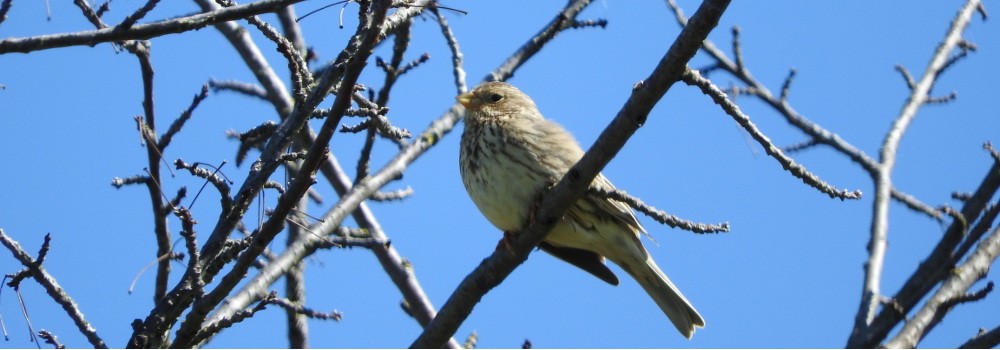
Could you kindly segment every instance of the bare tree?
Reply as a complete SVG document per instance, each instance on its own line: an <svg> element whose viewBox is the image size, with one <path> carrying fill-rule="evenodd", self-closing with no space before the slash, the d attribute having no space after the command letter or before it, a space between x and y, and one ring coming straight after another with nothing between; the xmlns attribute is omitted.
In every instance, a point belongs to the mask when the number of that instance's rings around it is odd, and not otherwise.
<svg viewBox="0 0 1000 350"><path fill-rule="evenodd" d="M160 2L149 0L116 24L104 22L111 1L94 8L85 0L73 1L94 30L0 39L0 54L34 54L76 46L111 46L137 58L142 86L142 115L134 118L147 160L136 175L115 178L111 185L124 189L139 186L147 190L156 250L152 309L134 322L126 347L200 347L225 330L274 305L286 312L289 347L309 347L308 319L340 319L340 313L320 311L306 304L305 260L320 250L357 247L371 252L403 297L402 309L425 330L410 345L418 348L475 346L475 334L460 342L453 337L479 301L523 262L572 203L589 190L619 200L664 224L697 233L729 231L729 224L705 224L678 218L625 193L589 188L594 177L613 159L677 81L696 88L736 122L785 172L832 199L858 200L862 191L834 186L789 156L825 145L848 158L871 177L875 189L861 297L847 347L915 347L954 307L986 297L994 285L972 291L1000 253L1000 233L995 221L1000 209L995 198L1000 184L1000 153L986 143L993 165L973 192L954 196L964 202L961 208L930 206L896 186L892 177L901 138L922 107L956 99L955 95L936 96L932 91L940 76L977 49L962 35L977 13L987 17L981 1L971 0L962 6L923 73L916 77L902 66L897 67L911 93L884 138L878 158L868 154L795 110L789 99L796 70L791 71L776 94L753 76L743 57L738 27L732 30L732 54L725 53L707 38L729 6L729 0L705 0L689 19L672 0L666 1L682 30L647 76L636 84L618 112L578 164L541 197L529 221L470 272L438 312L408 264L366 203L406 199L411 190L386 191L386 185L401 178L411 164L431 149L462 119L463 108L450 99L468 90L459 33L450 27L446 14L463 12L431 0L358 0L341 2L340 15L357 15L357 26L331 61L319 62L298 22L297 0L259 0L240 5L230 0L194 0L201 12L157 21L142 21ZM154 101L171 92L154 91L154 52L149 41L157 37L190 35L210 25L222 34L257 81L209 80L179 115L166 124ZM211 92L236 93L271 105L274 119L229 136L238 142L235 163L248 169L239 180L221 165L166 159L165 154ZM409 52L415 26L436 25L449 49L455 90L439 97L451 105L425 129L416 134L395 125L387 106L398 81L429 60L429 55ZM892 200L948 226L946 233L899 290L891 295L881 289ZM17 291L26 278L34 280L62 308L93 347L109 346L72 298L43 266L55 237L46 235L40 251L34 257L1 228L0 241L25 268L10 273L7 284ZM483 80L506 80L564 31L606 25L606 21L579 18L591 1L571 0ZM773 143L734 101L739 95L760 100L808 138L805 143L783 148ZM364 136L354 174L348 174L330 145L337 133L356 133ZM217 220L206 220L191 199L206 191L214 191L220 197ZM174 171L205 181L199 190L182 187L172 194L164 190ZM380 169L371 167L375 142L394 144L397 153ZM995 347L1000 341L996 327L970 339L962 347ZM260 35L283 56L283 63L269 62L253 35ZM708 77L719 74L738 80L740 85L722 89ZM332 188L338 197L331 205L321 201L317 187ZM707 67L691 67L690 61L700 51L713 63ZM41 340L57 347L62 345L54 333L38 329ZM0 29L14 1L0 0ZM371 57L378 46L391 46L391 58ZM306 206L326 209L321 217L309 217ZM278 194L271 208L263 209L264 197ZM273 248L283 232L286 244L279 250ZM278 293L273 285L284 277L285 289ZM260 221L251 224L253 211L260 212ZM178 273L171 269L179 261L185 268ZM180 223L180 230L170 229L170 222ZM276 14L274 25L263 19ZM174 245L178 235L184 248Z"/></svg>

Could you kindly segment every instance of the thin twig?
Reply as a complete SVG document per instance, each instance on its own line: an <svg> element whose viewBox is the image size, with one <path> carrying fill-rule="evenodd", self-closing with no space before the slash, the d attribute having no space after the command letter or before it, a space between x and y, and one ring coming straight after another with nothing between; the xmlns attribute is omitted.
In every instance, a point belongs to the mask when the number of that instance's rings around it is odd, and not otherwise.
<svg viewBox="0 0 1000 350"><path fill-rule="evenodd" d="M146 16L146 14L154 8L160 0L147 0L146 4L138 9L134 12L126 17L115 29L122 30L127 30L132 27L135 23L141 19Z"/></svg>
<svg viewBox="0 0 1000 350"><path fill-rule="evenodd" d="M38 331L38 337L43 339L46 344L52 345L56 349L66 349L65 345L59 341L57 336L46 330L43 329Z"/></svg>
<svg viewBox="0 0 1000 350"><path fill-rule="evenodd" d="M441 29L442 34L445 38L452 55L452 62L454 81L457 90L456 96L467 92L466 79L466 73L463 67L464 58L457 40L448 23L444 16L441 15L436 6L436 1L435 6L431 7L431 11L434 15Z"/></svg>
<svg viewBox="0 0 1000 350"><path fill-rule="evenodd" d="M832 198L844 199L858 199L862 196L860 190L851 191L834 187L824 181L787 156L762 133L750 120L749 116L745 115L736 104L732 102L724 92L694 70L687 70L683 78L684 82L697 87L717 104L754 138L764 148L766 153L777 160L782 166L786 170L806 184L826 194Z"/></svg>
<svg viewBox="0 0 1000 350"><path fill-rule="evenodd" d="M275 298L269 302L293 313L306 316L306 317L316 319L340 321L343 316L341 312L336 310L329 312L320 312L304 306L298 303L282 298Z"/></svg>
<svg viewBox="0 0 1000 350"><path fill-rule="evenodd" d="M161 136L157 145L158 149L166 149L172 139L181 129L186 122L192 115L194 110L208 95L210 85L206 84L202 86L199 94L196 94L188 108L184 111L181 114L170 126L166 132Z"/></svg>
<svg viewBox="0 0 1000 350"><path fill-rule="evenodd" d="M624 203L661 223L674 228L678 228L696 233L712 233L729 232L729 223L714 224L698 223L682 219L662 211L646 204L639 199L619 189L611 189L600 187L591 187L590 192L604 198L610 198Z"/></svg>
<svg viewBox="0 0 1000 350"><path fill-rule="evenodd" d="M373 193L369 198L373 200L379 202L395 201L404 199L410 197L413 193L413 189L408 186L406 188L393 191L389 192L383 192L381 191Z"/></svg>
<svg viewBox="0 0 1000 350"><path fill-rule="evenodd" d="M264 88L258 85L232 80L226 80L220 81L212 79L208 82L208 86L215 92L224 91L231 91L268 101L268 93Z"/></svg>
<svg viewBox="0 0 1000 350"><path fill-rule="evenodd" d="M78 329L87 339L94 348L107 348L106 344L91 325L86 319L76 303L46 270L39 264L21 247L19 243L6 234L3 229L0 229L0 242L12 253L13 257L29 270L31 277L37 281L45 290L50 297L66 311L67 315L71 318Z"/></svg>
<svg viewBox="0 0 1000 350"><path fill-rule="evenodd" d="M244 310L235 314L231 317L223 319L217 322L206 325L204 328L200 329L193 339L196 344L204 341L224 329L228 328L249 318L253 317L256 313L265 309L267 304L271 303L276 298L276 294L273 290L269 295L260 300L256 306Z"/></svg>

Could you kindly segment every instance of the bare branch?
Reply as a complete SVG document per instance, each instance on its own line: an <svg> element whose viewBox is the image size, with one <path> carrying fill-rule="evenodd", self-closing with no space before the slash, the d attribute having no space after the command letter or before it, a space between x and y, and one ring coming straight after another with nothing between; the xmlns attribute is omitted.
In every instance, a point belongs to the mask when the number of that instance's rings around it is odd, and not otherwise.
<svg viewBox="0 0 1000 350"><path fill-rule="evenodd" d="M221 208L224 213L231 209L232 205L230 182L223 178L224 175L220 176L220 171L221 167L215 167L214 171L209 171L203 168L199 167L199 163L189 164L178 158L174 163L177 170L188 170L191 175L205 179L207 183L211 183L216 188L220 195ZM196 195L195 199L201 194L201 188ZM193 207L193 201L189 207Z"/></svg>
<svg viewBox="0 0 1000 350"><path fill-rule="evenodd" d="M227 81L218 81L213 79L209 81L208 86L211 87L214 92L225 91L231 91L243 94L249 96L259 98L266 101L268 100L267 93L264 88L258 85L237 81L225 80Z"/></svg>
<svg viewBox="0 0 1000 350"><path fill-rule="evenodd" d="M340 117L326 119L299 172L288 188L287 192L281 196L271 216L254 236L254 243L243 252L229 272L224 276L214 290L196 302L178 331L174 346L186 347L198 344L189 342L191 336L198 330L208 313L217 306L242 279L257 257L283 228L285 219L300 197L304 195L313 183L314 173L328 156L327 147L334 133L333 127L339 123ZM233 228L269 176L281 164L275 160L278 153L287 148L294 134L300 130L316 105L326 97L327 91L334 86L329 70L321 78L303 104L296 105L294 113L280 126L275 136L269 140L262 155L234 200L234 208L220 220L203 248L203 256L212 260L219 248L219 244ZM373 1L369 12L366 4L360 11L363 17L359 24L357 40L352 41L353 52L341 67L343 74L336 90L336 98L331 109L334 115L341 116L350 105L354 86L381 33L391 1Z"/></svg>
<svg viewBox="0 0 1000 350"><path fill-rule="evenodd" d="M291 303L305 304L306 300L305 261L299 261L290 267L284 275L285 279L285 295ZM286 316L289 344L290 348L304 349L309 348L309 329L308 318L301 314L286 309ZM307 216L306 212L309 202L308 198L304 197L299 200L296 209L296 213L289 217L289 221L304 223ZM286 246L290 246L302 236L310 233L300 224L289 226Z"/></svg>
<svg viewBox="0 0 1000 350"><path fill-rule="evenodd" d="M934 97L936 96L928 96L925 101L926 104L946 104L952 102L957 99L957 92L952 91L949 95Z"/></svg>
<svg viewBox="0 0 1000 350"><path fill-rule="evenodd" d="M161 136L157 146L161 150L166 149L175 134L177 134L193 113L194 109L208 96L208 92L209 84L204 84L199 94L195 95L189 107L184 111L181 114L170 126L166 132Z"/></svg>
<svg viewBox="0 0 1000 350"><path fill-rule="evenodd" d="M780 99L783 101L787 101L789 96L791 84L796 75L797 72L795 68L789 70L789 74L786 78L784 82L780 91Z"/></svg>
<svg viewBox="0 0 1000 350"><path fill-rule="evenodd" d="M606 28L608 21L605 19L598 19L594 20L574 20L570 27L572 29L578 29L592 27L597 27Z"/></svg>
<svg viewBox="0 0 1000 350"><path fill-rule="evenodd" d="M955 256L955 249L961 242L968 227L958 222L953 222L946 231L942 238L926 258L921 259L921 263L894 295L892 299L899 305L900 312L884 309L877 315L868 328L867 332L858 339L851 339L853 345L855 341L861 344L872 344L877 345L880 340L885 338L894 326L903 320L904 316L941 281L948 276L961 256ZM1000 162L994 162L993 166L988 170L980 185L969 198L964 201L961 211L963 217L978 217L987 207L990 200L1000 188Z"/></svg>
<svg viewBox="0 0 1000 350"><path fill-rule="evenodd" d="M405 199L413 194L413 189L408 186L406 188L393 191L389 192L376 192L372 194L370 198L375 201L380 202L395 201Z"/></svg>
<svg viewBox="0 0 1000 350"><path fill-rule="evenodd" d="M945 38L937 47L925 72L911 89L911 93L893 124L888 131L880 149L880 165L873 177L875 184L875 192L870 237L868 245L869 256L865 264L865 274L861 300L847 347L867 347L872 338L865 342L860 341L873 333L870 326L874 320L878 306L877 300L881 295L882 272L888 239L889 200L891 196L892 182L892 172L894 168L899 145L903 135L916 116L941 72L947 66L948 56L960 42L962 34L970 21L978 0L969 0L960 10L951 24Z"/></svg>
<svg viewBox="0 0 1000 350"><path fill-rule="evenodd" d="M303 315L309 318L325 320L329 320L340 321L343 316L341 312L336 310L328 313L314 310L306 307L298 303L282 298L275 298L269 302L284 309L297 314Z"/></svg>
<svg viewBox="0 0 1000 350"><path fill-rule="evenodd" d="M111 185L119 189L125 185L140 184L144 184L149 181L150 181L149 177L140 175L136 175L126 178L119 178L117 177L113 178Z"/></svg>
<svg viewBox="0 0 1000 350"><path fill-rule="evenodd" d="M288 68L292 75L293 89L293 94L297 103L302 103L306 94L305 88L312 83L312 74L309 69L308 64L305 60L303 52L299 52L292 43L271 26L256 16L247 17L248 22L256 27L263 33L265 37L277 44L278 50L285 58L288 62Z"/></svg>
<svg viewBox="0 0 1000 350"><path fill-rule="evenodd" d="M34 51L63 47L85 45L92 46L100 43L130 40L143 40L170 34L179 33L202 28L206 26L235 20L252 15L271 12L303 0L261 0L249 4L236 6L216 11L171 19L147 24L137 25L125 31L109 28L90 31L45 35L23 38L8 38L0 41L0 54L12 52L28 53Z"/></svg>
<svg viewBox="0 0 1000 350"><path fill-rule="evenodd" d="M903 65L897 64L895 68L902 76L907 87L912 91L915 87L916 84L911 74Z"/></svg>
<svg viewBox="0 0 1000 350"><path fill-rule="evenodd" d="M57 336L46 330L43 329L38 332L38 337L43 339L46 344L52 345L56 349L66 349L65 345L59 341Z"/></svg>
<svg viewBox="0 0 1000 350"><path fill-rule="evenodd" d="M959 346L959 348L968 349L988 349L997 347L1000 342L1000 327L996 327L989 331L982 330L975 336Z"/></svg>
<svg viewBox="0 0 1000 350"><path fill-rule="evenodd" d="M989 268L1000 253L1000 227L998 227L984 240L980 244L964 263L954 269L951 277L947 278L940 287L920 310L908 321L894 338L884 345L888 348L914 348L919 342L945 315L956 304L980 299L992 289L992 282L982 291L970 295L966 294L973 283L984 278Z"/></svg>
<svg viewBox="0 0 1000 350"><path fill-rule="evenodd" d="M409 164L437 143L441 137L453 128L461 115L456 103L443 115L432 123L417 140L407 146L379 172L353 186L332 156L321 169L328 178L340 180L333 181L334 187L341 194L341 202L334 206L312 230L320 234L334 230L349 208L355 207L354 219L371 232L373 238L379 239L385 236L362 201L387 183L399 177ZM371 247L383 267L403 294L414 316L421 325L425 326L435 317L436 312L411 271L403 267L403 260L391 245ZM288 264L301 258L309 252L309 247L323 241L319 235L306 235L306 240L295 246L289 248L256 277L247 282L244 287L212 316L212 320L234 312L233 306L247 305L257 293L271 283L287 268ZM576 0L571 7L572 11L561 15L551 22L537 35L527 41L524 45L488 76L505 79L550 41L561 27L567 24L566 18L574 18L586 1ZM449 347L458 348L462 345L452 339L447 342ZM398 25L402 20L389 19L387 26ZM398 10L394 16L398 14L405 10Z"/></svg>
<svg viewBox="0 0 1000 350"><path fill-rule="evenodd" d="M12 5L12 0L2 0L2 2L0 2L0 24L1 24L7 19L7 15Z"/></svg>
<svg viewBox="0 0 1000 350"><path fill-rule="evenodd" d="M411 344L412 348L439 348L456 331L485 293L498 285L521 263L559 220L571 204L580 198L600 171L621 148L626 141L645 120L653 106L660 100L672 84L680 80L686 69L686 64L696 52L707 35L717 24L730 1L709 1L704 2L647 79L636 86L628 100L613 120L579 162L550 190L544 194L534 217L515 237L512 245L501 244L496 251L464 279L432 322L426 326L423 333ZM573 18L586 5L586 1L570 2L555 23Z"/></svg>
<svg viewBox="0 0 1000 350"><path fill-rule="evenodd" d="M733 55L735 59L735 65L736 71L745 71L745 66L743 58L742 50L742 46L740 40L740 35L741 31L738 26L733 26L731 30L732 36L732 45Z"/></svg>
<svg viewBox="0 0 1000 350"><path fill-rule="evenodd" d="M188 266L182 279L190 281L193 291L199 296L203 295L204 284L201 279L202 267L202 263L200 259L196 234L194 227L196 223L190 211L186 208L181 207L175 213L182 223L182 229L179 233L184 239L188 257Z"/></svg>
<svg viewBox="0 0 1000 350"><path fill-rule="evenodd" d="M212 323L201 329L198 332L194 337L193 342L198 344L207 340L212 336L223 330L254 316L256 313L265 309L267 304L271 303L276 297L276 292L272 291L269 295L260 300L256 306L241 311L231 317L220 320L218 322Z"/></svg>
<svg viewBox="0 0 1000 350"><path fill-rule="evenodd" d="M814 139L807 140L809 141L802 142L788 146L782 147L781 150L785 153L794 153L803 151L814 147L820 144L818 141Z"/></svg>
<svg viewBox="0 0 1000 350"><path fill-rule="evenodd" d="M88 322L76 303L56 281L54 277L50 275L40 263L34 259L21 247L19 243L6 234L3 229L0 229L0 241L12 254L28 271L29 275L39 283L50 297L66 311L67 315L71 318L78 329L87 339L94 348L107 348L107 346L90 323ZM50 240L50 235L46 234L46 241Z"/></svg>
<svg viewBox="0 0 1000 350"><path fill-rule="evenodd" d="M761 83L753 77L749 70L745 67L740 68L709 40L705 39L701 49L716 61L707 68L713 70L721 69L731 74L748 86L738 91L756 96L776 110L786 121L806 134L813 140L831 147L847 156L870 174L874 174L878 171L879 163L861 150L842 139L838 135L827 130L798 113L787 101L775 96ZM680 25L685 26L687 22L682 10L673 0L667 0L668 5ZM703 69L701 73L707 75L707 71Z"/></svg>
<svg viewBox="0 0 1000 350"><path fill-rule="evenodd" d="M147 0L147 3L125 18L115 29L122 30L127 30L132 27L135 23L144 17L150 11L156 6L159 0Z"/></svg>
<svg viewBox="0 0 1000 350"><path fill-rule="evenodd" d="M917 212L925 214L939 222L943 222L944 218L942 212L924 203L912 196L893 187L891 190L891 194L892 198L906 205L908 208Z"/></svg>
<svg viewBox="0 0 1000 350"><path fill-rule="evenodd" d="M297 17L294 6L288 6L277 11L278 18L282 28L283 34L288 41L292 44L296 51L303 55L303 59L309 60L308 55L309 48L306 45L304 35L301 28L296 20Z"/></svg>
<svg viewBox="0 0 1000 350"><path fill-rule="evenodd" d="M619 189L609 189L601 187L591 187L589 191L599 196L616 200L624 203L661 223L674 228L678 228L696 233L712 233L729 232L729 223L714 224L696 223L676 217L646 204L638 198L634 197Z"/></svg>
<svg viewBox="0 0 1000 350"><path fill-rule="evenodd" d="M419 308L417 320L424 324L434 315L434 309L430 304L412 273L405 269L399 268L401 259L396 251L388 246L378 246L373 249L380 262L403 293L404 297ZM380 40L384 38L422 10L419 6L426 6L430 1L422 0L413 2L412 7L401 8L388 18L380 36ZM359 203L355 212L355 220L364 226L372 228L373 236L378 237L385 237L374 218L363 203ZM332 166L337 161L329 154L329 159L321 165L321 171L329 178L335 178L343 172ZM291 110L291 99L285 95L285 97L271 100L278 112ZM311 147L316 137L310 133L300 133L301 137L298 141L303 143L304 147ZM332 181L339 192L344 193L350 185L350 181L345 182L341 180ZM263 84L270 94L277 96L284 94L283 89L272 88L274 84ZM431 129L451 128L452 123L436 123ZM226 307L234 303L226 303L216 315L229 314ZM280 78L273 75L263 77L273 81L280 82ZM414 147L419 151L417 156L428 147ZM271 263L268 267L280 267L281 264ZM296 249L290 249L286 253L295 253ZM268 277L276 275L264 273ZM459 347L457 342L453 342L455 347ZM218 271L210 267L209 271ZM273 282L267 281L265 286ZM278 260L287 262L293 260ZM237 46L246 46L242 44ZM310 237L315 235L306 235Z"/></svg>
<svg viewBox="0 0 1000 350"><path fill-rule="evenodd" d="M956 63L962 59L967 57L971 52L975 52L977 49L976 45L963 39L959 39L961 40L956 44L959 50L959 53L952 55L948 59L941 67L938 74L942 74L946 71Z"/></svg>
<svg viewBox="0 0 1000 350"><path fill-rule="evenodd" d="M683 78L685 83L698 87L705 94L712 98L715 103L720 105L726 113L735 119L743 128L749 132L754 139L764 147L766 153L776 159L785 169L808 185L828 195L832 198L847 199L858 199L862 196L860 190L850 191L836 188L828 184L796 162L788 157L761 132L740 109L737 105L730 100L726 94L708 80L700 75L697 71L687 70Z"/></svg>
<svg viewBox="0 0 1000 350"><path fill-rule="evenodd" d="M441 29L442 34L445 38L452 55L452 61L454 80L457 91L456 96L466 92L467 91L466 80L466 73L463 67L464 58L457 40L446 19L438 12L436 5L430 9L435 16Z"/></svg>

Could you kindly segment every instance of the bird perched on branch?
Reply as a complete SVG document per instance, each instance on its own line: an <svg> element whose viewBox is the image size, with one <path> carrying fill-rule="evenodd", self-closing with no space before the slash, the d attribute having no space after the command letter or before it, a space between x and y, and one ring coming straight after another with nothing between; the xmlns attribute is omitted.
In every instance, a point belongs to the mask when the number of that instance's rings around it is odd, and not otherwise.
<svg viewBox="0 0 1000 350"><path fill-rule="evenodd" d="M478 208L493 225L507 233L519 231L527 220L530 210L543 191L557 183L568 170L583 157L584 152L572 136L559 125L543 117L530 97L511 85L503 82L487 82L456 98L466 109L465 128L461 139L460 160L461 178L471 198ZM704 327L705 321L657 265L641 243L639 234L646 232L626 204L588 192L574 204L539 245L541 249L590 273L608 283L618 285L618 279L605 263L605 257L619 266L637 281L684 336L690 338L697 327ZM615 187L600 173L590 186L609 190Z"/></svg>

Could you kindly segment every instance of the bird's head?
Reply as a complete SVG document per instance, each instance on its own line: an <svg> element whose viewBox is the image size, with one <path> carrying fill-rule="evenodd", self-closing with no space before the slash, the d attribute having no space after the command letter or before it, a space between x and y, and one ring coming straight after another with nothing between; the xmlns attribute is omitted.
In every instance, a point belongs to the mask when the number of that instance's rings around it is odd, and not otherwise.
<svg viewBox="0 0 1000 350"><path fill-rule="evenodd" d="M489 118L506 117L518 115L538 115L536 105L528 96L512 85L504 82L487 82L478 86L471 91L461 95L456 98L467 110L470 116L477 118Z"/></svg>

